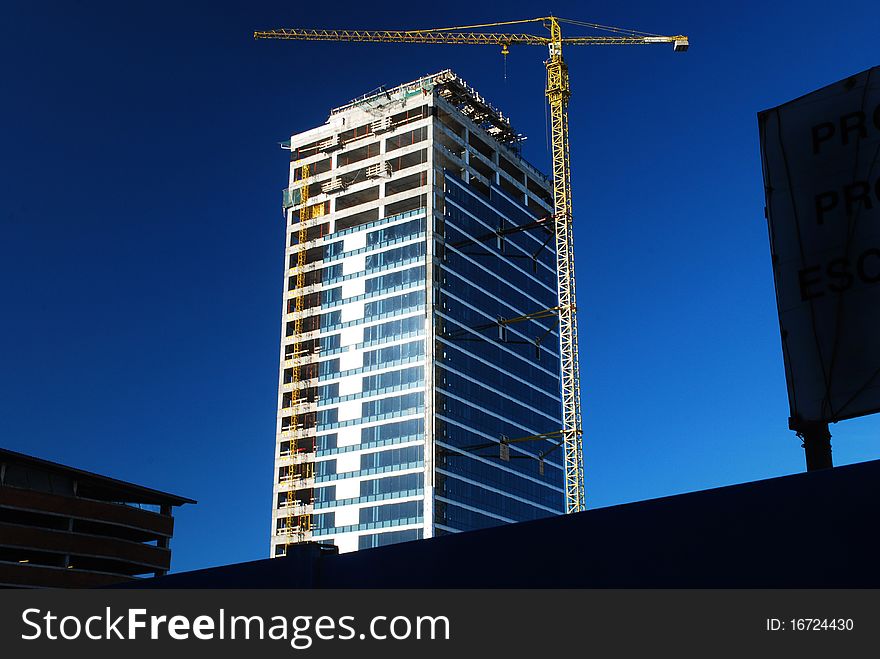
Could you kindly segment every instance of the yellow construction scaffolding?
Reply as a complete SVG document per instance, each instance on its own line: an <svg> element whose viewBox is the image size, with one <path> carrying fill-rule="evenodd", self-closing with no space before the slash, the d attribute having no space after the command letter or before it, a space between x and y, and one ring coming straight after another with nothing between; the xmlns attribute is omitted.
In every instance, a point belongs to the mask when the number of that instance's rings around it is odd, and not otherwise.
<svg viewBox="0 0 880 659"><path fill-rule="evenodd" d="M290 437L287 456L290 461L287 468L286 522L285 529L287 545L305 540L311 532L311 513L309 507L312 502L308 501L304 507L296 505L295 493L298 485L302 484L305 479L314 478L314 462L305 462L297 474L294 468L294 461L298 454L298 442L302 437L299 421L300 413L301 356L295 351L293 356L291 386L291 408ZM301 167L301 177L299 221L298 239L296 252L294 325L293 338L295 345L301 341L302 335L303 288L305 284L305 273L304 268L306 264L307 221L311 215L308 205L309 191L308 179L310 169L307 163ZM314 447L309 445L308 449L313 457Z"/></svg>

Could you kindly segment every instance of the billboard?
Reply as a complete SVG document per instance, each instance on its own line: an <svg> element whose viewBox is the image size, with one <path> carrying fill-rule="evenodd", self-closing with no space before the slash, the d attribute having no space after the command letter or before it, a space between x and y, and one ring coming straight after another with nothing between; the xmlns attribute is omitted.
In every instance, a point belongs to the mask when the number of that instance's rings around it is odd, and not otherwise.
<svg viewBox="0 0 880 659"><path fill-rule="evenodd" d="M880 411L880 157L880 67L875 67L758 115L768 226L791 417L794 422L832 422Z"/></svg>

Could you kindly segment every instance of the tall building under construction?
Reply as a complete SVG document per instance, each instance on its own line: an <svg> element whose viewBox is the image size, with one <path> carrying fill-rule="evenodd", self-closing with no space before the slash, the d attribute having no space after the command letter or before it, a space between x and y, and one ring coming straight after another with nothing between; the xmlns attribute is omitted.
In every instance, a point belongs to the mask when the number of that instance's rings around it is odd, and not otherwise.
<svg viewBox="0 0 880 659"><path fill-rule="evenodd" d="M555 244L552 221L552 193L549 179L519 156L519 141L507 118L452 72L446 71L390 89L382 88L334 110L325 124L291 137L289 186L284 193L286 232L284 300L273 499L272 556L284 555L287 544L304 541L333 542L343 552L558 514L564 511L563 451L557 438L542 436L562 428Z"/></svg>

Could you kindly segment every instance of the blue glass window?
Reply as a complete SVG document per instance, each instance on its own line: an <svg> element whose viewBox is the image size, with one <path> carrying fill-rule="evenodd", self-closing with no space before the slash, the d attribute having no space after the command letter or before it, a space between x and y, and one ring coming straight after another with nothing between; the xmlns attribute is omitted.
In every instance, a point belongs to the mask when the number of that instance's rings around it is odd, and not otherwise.
<svg viewBox="0 0 880 659"><path fill-rule="evenodd" d="M341 334L334 334L332 335L324 336L320 337L320 347L322 351L332 350L341 347Z"/></svg>
<svg viewBox="0 0 880 659"><path fill-rule="evenodd" d="M367 242L367 246L373 246L380 243L393 240L401 239L419 234L425 231L425 218L417 219L387 227L368 233L366 238Z"/></svg>
<svg viewBox="0 0 880 659"><path fill-rule="evenodd" d="M361 429L361 442L365 443L377 441L390 441L396 439L421 436L424 432L424 419L420 418L384 424L376 426L366 427Z"/></svg>
<svg viewBox="0 0 880 659"><path fill-rule="evenodd" d="M360 495L364 496L388 494L410 490L415 490L423 487L423 475L419 473L408 474L369 480L361 481L360 486Z"/></svg>
<svg viewBox="0 0 880 659"><path fill-rule="evenodd" d="M420 315L370 326L364 327L364 342L369 342L378 341L421 330L424 328L424 318Z"/></svg>
<svg viewBox="0 0 880 659"><path fill-rule="evenodd" d="M320 513L312 515L312 529L327 529L335 527L335 512L328 512L326 513Z"/></svg>
<svg viewBox="0 0 880 659"><path fill-rule="evenodd" d="M326 377L340 372L340 360L337 358L319 362L319 376Z"/></svg>
<svg viewBox="0 0 880 659"><path fill-rule="evenodd" d="M424 256L426 251L426 245L423 241L367 255L365 259L365 268L368 270L387 266L404 261Z"/></svg>
<svg viewBox="0 0 880 659"><path fill-rule="evenodd" d="M368 417L386 414L399 413L405 413L415 411L423 404L424 395L422 391L398 396L391 396L371 401L366 401L362 403L362 416Z"/></svg>
<svg viewBox="0 0 880 659"><path fill-rule="evenodd" d="M422 503L418 501L397 503L361 508L359 512L359 520L361 523L400 521L421 516L422 510Z"/></svg>
<svg viewBox="0 0 880 659"><path fill-rule="evenodd" d="M385 467L411 463L423 460L423 445L419 445L393 449L371 453L361 455L361 470Z"/></svg>
<svg viewBox="0 0 880 659"><path fill-rule="evenodd" d="M411 309L425 303L426 295L425 291L421 290L417 290L405 294L386 298L379 300L368 302L364 305L364 317L378 316L387 315L407 309Z"/></svg>
<svg viewBox="0 0 880 659"><path fill-rule="evenodd" d="M316 439L316 449L319 451L324 451L334 449L337 447L337 433L330 433L332 434L319 435Z"/></svg>
<svg viewBox="0 0 880 659"><path fill-rule="evenodd" d="M318 387L318 400L326 400L338 397L339 395L339 382Z"/></svg>
<svg viewBox="0 0 880 659"><path fill-rule="evenodd" d="M425 266L418 267L390 273L365 280L365 291L367 294L396 287L401 287L416 283L423 282L425 278Z"/></svg>
<svg viewBox="0 0 880 659"><path fill-rule="evenodd" d="M323 259L330 259L342 253L344 249L344 241L339 241L323 245Z"/></svg>
<svg viewBox="0 0 880 659"><path fill-rule="evenodd" d="M321 290L321 304L327 304L336 302L342 299L342 286L328 289Z"/></svg>
<svg viewBox="0 0 880 659"><path fill-rule="evenodd" d="M338 422L338 408L333 408L318 410L316 414L316 422L319 427L326 425L333 424Z"/></svg>
<svg viewBox="0 0 880 659"><path fill-rule="evenodd" d="M367 549L402 542L418 540L423 538L423 529L407 529L409 530L394 531L382 533L361 535L358 539L358 549Z"/></svg>
<svg viewBox="0 0 880 659"><path fill-rule="evenodd" d="M320 314L320 327L324 328L340 324L341 322L341 310L336 310L331 312Z"/></svg>
<svg viewBox="0 0 880 659"><path fill-rule="evenodd" d="M365 393L379 390L390 387L403 386L415 383L420 382L424 379L424 366L418 366L400 370L387 372L375 375L365 376L362 382L362 391Z"/></svg>
<svg viewBox="0 0 880 659"><path fill-rule="evenodd" d="M343 271L341 262L336 264L330 265L322 269L322 281L328 281L332 279L335 279L343 275Z"/></svg>
<svg viewBox="0 0 880 659"><path fill-rule="evenodd" d="M378 366L405 359L424 356L424 341L420 340L408 343L401 344L364 352L363 357L365 367Z"/></svg>

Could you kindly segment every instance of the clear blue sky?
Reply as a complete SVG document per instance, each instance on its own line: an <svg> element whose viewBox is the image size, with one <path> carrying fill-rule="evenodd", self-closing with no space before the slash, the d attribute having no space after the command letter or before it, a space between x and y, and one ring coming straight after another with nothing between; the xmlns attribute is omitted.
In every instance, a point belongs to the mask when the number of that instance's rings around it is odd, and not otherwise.
<svg viewBox="0 0 880 659"><path fill-rule="evenodd" d="M573 92L570 108L588 504L597 507L803 471L803 452L787 425L788 412L766 231L755 113L878 63L876 4L863 0L842 6L807 2L556 2L552 6L512 1L490 9L482 3L270 3L12 2L0 10L2 157L0 233L0 445L194 498L200 503L179 511L173 568L180 570L264 557L268 554L283 260L282 188L286 185L288 158L276 143L324 121L329 109L382 84L395 84L451 67L506 113L528 138L524 154L545 171L550 168L545 129L543 49L513 48L504 80L502 59L496 48L253 42L252 30L275 27L429 27L516 19L549 14L665 34L688 33L693 47L683 55L666 46L568 49ZM868 417L832 426L835 462L841 464L880 458L880 420Z"/></svg>

